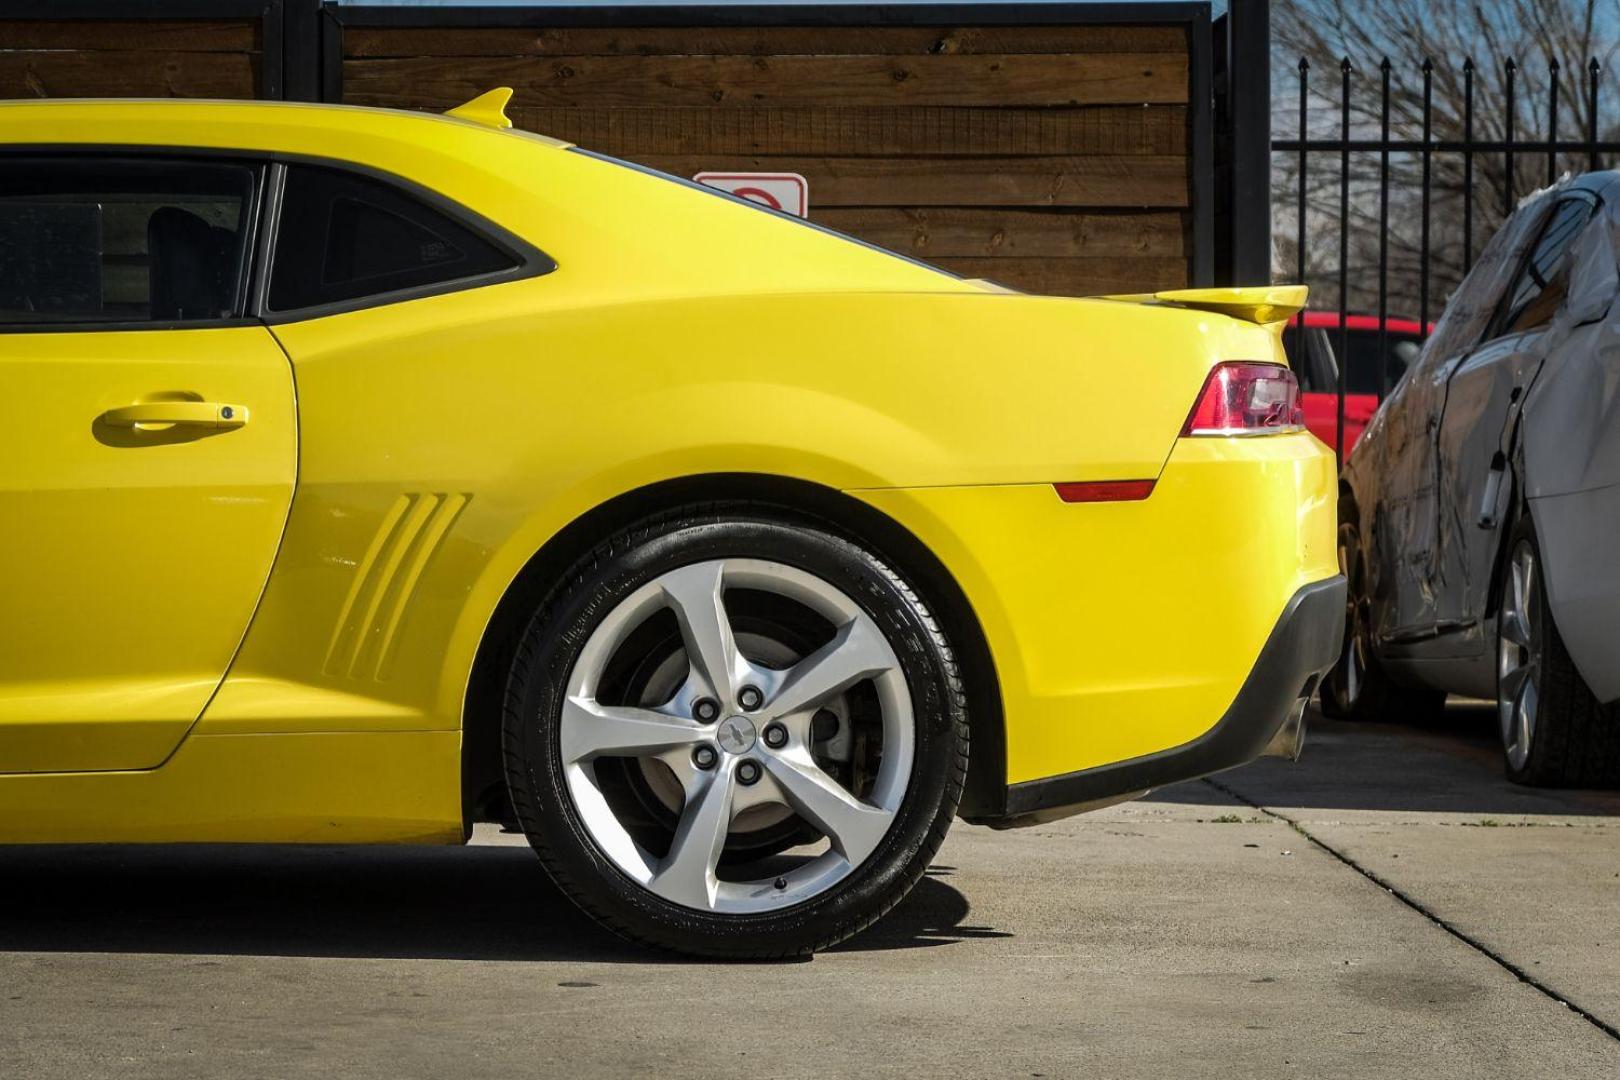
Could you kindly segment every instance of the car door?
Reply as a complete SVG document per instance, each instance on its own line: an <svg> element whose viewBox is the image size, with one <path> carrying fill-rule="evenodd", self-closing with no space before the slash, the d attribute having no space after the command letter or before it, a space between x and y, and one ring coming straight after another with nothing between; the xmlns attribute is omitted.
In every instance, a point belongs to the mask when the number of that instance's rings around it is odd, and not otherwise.
<svg viewBox="0 0 1620 1080"><path fill-rule="evenodd" d="M0 713L0 773L144 769L158 766L173 752L217 688L249 623L277 550L296 470L296 423L290 365L265 326L244 317L263 169L253 162L128 153L63 152L0 156L0 382L9 403L0 443Z"/></svg>
<svg viewBox="0 0 1620 1080"><path fill-rule="evenodd" d="M1511 486L1508 472L1514 421L1520 404L1542 360L1546 336L1569 292L1571 249L1598 206L1595 196L1585 190L1571 190L1555 200L1479 344L1450 374L1437 440L1438 499L1435 509L1438 558L1433 586L1437 608L1437 627L1443 632L1474 626L1484 609Z"/></svg>
<svg viewBox="0 0 1620 1080"><path fill-rule="evenodd" d="M1413 367L1402 379L1372 423L1379 433L1359 446L1349 465L1361 493L1375 634L1380 641L1410 640L1434 634L1438 612L1433 586L1439 564L1437 438L1449 379L1482 338L1547 206L1536 202L1517 211L1490 241L1448 305Z"/></svg>

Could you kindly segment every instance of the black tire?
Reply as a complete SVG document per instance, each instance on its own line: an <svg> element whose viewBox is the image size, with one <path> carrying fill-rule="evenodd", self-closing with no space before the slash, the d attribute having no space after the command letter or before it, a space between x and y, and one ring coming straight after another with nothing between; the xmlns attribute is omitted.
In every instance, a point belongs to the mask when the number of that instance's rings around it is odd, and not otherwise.
<svg viewBox="0 0 1620 1080"><path fill-rule="evenodd" d="M968 734L965 697L953 654L935 618L910 586L862 544L822 522L754 504L723 504L662 516L616 534L577 563L534 615L517 645L505 699L503 753L509 790L519 823L551 878L579 907L605 927L631 941L704 957L775 959L804 955L834 944L862 930L896 905L914 887L942 842L959 803L967 769ZM564 779L559 743L560 711L571 671L591 632L625 597L660 575L690 564L726 558L766 559L803 570L838 588L871 617L894 650L912 700L915 747L910 777L888 830L869 855L836 884L800 903L762 913L722 914L673 903L635 882L600 850L583 823Z"/></svg>
<svg viewBox="0 0 1620 1080"><path fill-rule="evenodd" d="M1538 705L1528 755L1517 766L1508 751L1509 736L1506 723L1498 723L1504 744L1504 771L1509 780L1526 786L1583 788L1612 787L1620 783L1620 709L1600 704L1572 662L1552 616L1545 588L1537 586L1530 592L1537 632L1532 637L1531 651L1537 671ZM1505 612L1513 584L1513 561L1521 546L1530 552L1539 577L1542 558L1532 521L1527 513L1522 515L1509 539L1508 564L1502 575L1497 607L1498 614ZM1498 664L1498 700L1499 720L1503 709L1502 663ZM1502 649L1502 621L1499 617L1498 648Z"/></svg>
<svg viewBox="0 0 1620 1080"><path fill-rule="evenodd" d="M1348 581L1345 635L1340 657L1323 679L1320 692L1321 710L1327 717L1357 721L1423 722L1435 718L1444 706L1446 693L1428 688L1404 686L1392 681L1379 662L1373 643L1371 620L1371 599L1367 591L1368 577L1353 506L1341 497L1337 544L1341 571Z"/></svg>

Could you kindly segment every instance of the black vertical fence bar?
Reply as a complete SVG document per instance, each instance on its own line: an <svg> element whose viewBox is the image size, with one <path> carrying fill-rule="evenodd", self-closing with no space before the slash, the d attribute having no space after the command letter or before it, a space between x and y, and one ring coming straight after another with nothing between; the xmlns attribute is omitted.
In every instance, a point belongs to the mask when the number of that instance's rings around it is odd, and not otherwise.
<svg viewBox="0 0 1620 1080"><path fill-rule="evenodd" d="M1515 177L1515 154L1514 149L1516 109L1515 92L1517 61L1511 57L1506 60L1504 67L1504 151L1503 210L1504 215L1510 214L1514 207Z"/></svg>
<svg viewBox="0 0 1620 1080"><path fill-rule="evenodd" d="M1421 173L1421 213L1420 236L1419 294L1420 334L1427 336L1429 320L1430 252L1432 167L1431 137L1432 133L1432 88L1433 58L1425 58L1422 66L1423 83Z"/></svg>
<svg viewBox="0 0 1620 1080"><path fill-rule="evenodd" d="M1299 79L1299 159L1298 166L1299 178L1297 272L1296 283L1307 283L1307 144L1309 139L1308 120L1308 75L1310 67L1308 60L1302 57L1298 65ZM1304 363L1306 344L1305 310L1297 315L1294 354L1297 363Z"/></svg>
<svg viewBox="0 0 1620 1080"><path fill-rule="evenodd" d="M1464 190L1463 194L1464 210L1463 240L1464 246L1464 274L1470 270L1473 262L1473 210L1474 194L1473 173L1474 169L1473 148L1474 143L1473 132L1474 64L1469 57L1463 64L1464 84L1464 131L1463 140Z"/></svg>
<svg viewBox="0 0 1620 1080"><path fill-rule="evenodd" d="M1557 180L1557 142L1559 85L1560 65L1556 57L1549 60L1549 95L1547 173L1546 181L1549 186Z"/></svg>
<svg viewBox="0 0 1620 1080"><path fill-rule="evenodd" d="M1387 332L1388 304L1388 236L1391 63L1385 56L1380 64L1381 80L1379 198L1378 275L1378 400L1382 401L1388 390ZM1348 366L1348 354L1341 361L1341 366Z"/></svg>
<svg viewBox="0 0 1620 1080"><path fill-rule="evenodd" d="M1444 309L1444 290L1457 284L1452 244L1456 219L1444 187L1440 235L1436 239L1436 156L1461 155L1461 271L1471 272L1476 256L1476 180L1483 182L1485 203L1479 232L1487 236L1516 209L1520 165L1526 166L1525 189L1535 187L1543 171L1549 184L1556 183L1561 171L1597 170L1620 154L1620 136L1604 133L1601 110L1602 62L1546 56L1545 135L1536 121L1544 108L1535 79L1525 93L1528 134L1519 132L1520 65L1514 57L1461 61L1461 132L1435 131L1435 71L1445 60L1427 56L1421 60L1421 113L1413 108L1416 89L1397 86L1394 60L1379 59L1377 138L1364 123L1352 139L1352 114L1371 119L1370 101L1352 99L1352 87L1365 98L1374 84L1370 78L1356 80L1357 63L1342 55L1338 131L1326 112L1312 133L1310 58L1298 58L1298 137L1272 141L1272 151L1298 153L1296 277L1302 283L1332 281L1331 249L1321 248L1315 267L1309 253L1313 209L1322 216L1318 226L1332 220L1331 186L1312 193L1307 172L1311 155L1338 154L1337 334L1327 336L1338 352L1334 448L1341 465L1346 454L1345 412L1350 384L1372 382L1381 401L1396 381L1390 354L1392 305L1400 317L1416 313L1421 338ZM1378 153L1375 216L1369 190L1351 206L1352 158L1358 154L1370 189L1370 154ZM1351 340L1373 340L1372 318L1376 318L1376 369L1362 366L1351 379ZM1415 267L1407 246L1392 244L1390 229L1405 231L1413 198L1420 203ZM1290 353L1302 359L1309 343L1303 311L1291 331ZM1391 159L1398 154L1417 155L1416 190L1403 186L1408 174ZM1503 172L1499 185L1488 156L1484 176L1477 176L1476 156L1502 154ZM1561 124L1560 107L1574 110L1573 131ZM1323 86L1322 108L1332 109L1331 90ZM1476 101L1476 75L1483 72L1483 97ZM1501 72L1500 99L1490 73ZM1351 311L1365 322L1352 332ZM1442 105L1442 130L1453 121ZM1500 127L1493 110L1502 107Z"/></svg>
<svg viewBox="0 0 1620 1080"><path fill-rule="evenodd" d="M1341 160L1339 218L1339 319L1335 445L1336 463L1342 469L1344 454L1344 430L1349 348L1348 323L1348 302L1350 131L1351 121L1350 90L1352 63L1346 56L1341 63Z"/></svg>
<svg viewBox="0 0 1620 1080"><path fill-rule="evenodd" d="M1599 152L1597 148L1599 127L1598 122L1598 95L1601 64L1596 58L1590 58L1588 65L1587 139L1589 148L1588 159L1588 166L1591 171L1596 171L1601 168Z"/></svg>

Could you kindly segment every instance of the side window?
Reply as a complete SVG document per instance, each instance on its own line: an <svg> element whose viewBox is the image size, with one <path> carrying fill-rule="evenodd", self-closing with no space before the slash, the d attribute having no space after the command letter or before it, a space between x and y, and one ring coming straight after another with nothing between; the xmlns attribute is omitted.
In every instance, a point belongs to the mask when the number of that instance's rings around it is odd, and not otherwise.
<svg viewBox="0 0 1620 1080"><path fill-rule="evenodd" d="M0 323L22 325L212 321L243 313L248 223L258 184L258 166L176 159L86 158L8 157L0 169Z"/></svg>
<svg viewBox="0 0 1620 1080"><path fill-rule="evenodd" d="M268 299L269 309L281 312L410 291L499 272L520 265L517 258L464 225L388 182L341 170L295 164L287 168Z"/></svg>
<svg viewBox="0 0 1620 1080"><path fill-rule="evenodd" d="M1425 343L1416 367L1429 371L1466 355L1484 339L1512 279L1548 211L1545 199L1538 199L1518 208L1492 237L1446 306L1437 324Z"/></svg>
<svg viewBox="0 0 1620 1080"><path fill-rule="evenodd" d="M1550 321L1568 293L1570 266L1569 253L1573 243L1590 219L1596 206L1595 199L1584 193L1575 193L1561 200L1554 206L1540 235L1522 265L1512 287L1505 295L1487 337L1496 337L1538 327Z"/></svg>
<svg viewBox="0 0 1620 1080"><path fill-rule="evenodd" d="M1335 392L1337 384L1337 361L1328 331L1320 327L1310 327L1305 329L1305 359L1304 370L1297 373L1303 388L1306 392L1325 393Z"/></svg>

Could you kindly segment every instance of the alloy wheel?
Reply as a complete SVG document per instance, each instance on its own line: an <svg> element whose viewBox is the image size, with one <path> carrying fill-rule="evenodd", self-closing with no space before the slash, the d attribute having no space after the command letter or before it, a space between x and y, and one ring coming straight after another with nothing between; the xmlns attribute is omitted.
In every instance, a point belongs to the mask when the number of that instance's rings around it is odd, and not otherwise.
<svg viewBox="0 0 1620 1080"><path fill-rule="evenodd" d="M1539 622L1539 575L1535 551L1529 542L1521 540L1514 548L1509 564L1499 616L1498 639L1498 711L1502 741L1510 768L1522 771L1529 757L1535 735L1540 693L1541 638Z"/></svg>
<svg viewBox="0 0 1620 1080"><path fill-rule="evenodd" d="M896 654L872 617L841 589L799 568L768 560L732 558L696 563L661 574L626 597L591 631L570 673L559 725L560 756L568 794L593 844L627 877L667 901L700 911L741 914L775 910L816 897L847 877L876 849L893 823L909 784L916 737L910 692ZM614 697L611 673L650 638L641 629L665 611L678 627L675 685L654 682L630 701ZM743 819L797 817L821 842L804 846L794 858L737 867L723 858ZM747 631L729 609L734 594L804 612L825 627L820 644L801 655L783 645L793 635L773 632L771 619L753 619ZM651 831L614 789L626 761L670 791L670 828ZM865 702L861 730L855 731L859 702Z"/></svg>

